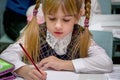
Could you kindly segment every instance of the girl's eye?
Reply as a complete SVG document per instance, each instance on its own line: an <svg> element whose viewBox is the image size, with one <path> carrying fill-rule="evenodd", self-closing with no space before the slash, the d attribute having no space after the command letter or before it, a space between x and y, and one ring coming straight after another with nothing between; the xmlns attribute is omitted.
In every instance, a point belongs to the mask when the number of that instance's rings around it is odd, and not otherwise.
<svg viewBox="0 0 120 80"><path fill-rule="evenodd" d="M68 19L63 19L63 21L67 22L71 21Z"/></svg>
<svg viewBox="0 0 120 80"><path fill-rule="evenodd" d="M53 21L57 19L55 18L49 18L49 20Z"/></svg>

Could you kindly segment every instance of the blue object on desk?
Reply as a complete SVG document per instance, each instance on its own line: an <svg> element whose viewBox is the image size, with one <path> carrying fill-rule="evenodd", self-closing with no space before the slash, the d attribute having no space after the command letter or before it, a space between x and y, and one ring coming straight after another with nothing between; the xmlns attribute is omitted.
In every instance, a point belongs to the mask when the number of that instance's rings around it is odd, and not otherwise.
<svg viewBox="0 0 120 80"><path fill-rule="evenodd" d="M112 54L113 44L113 36L112 32L107 31L103 31L91 30L91 32L93 36L93 38L97 44L101 46L101 47L105 49L108 54L108 56L112 58Z"/></svg>

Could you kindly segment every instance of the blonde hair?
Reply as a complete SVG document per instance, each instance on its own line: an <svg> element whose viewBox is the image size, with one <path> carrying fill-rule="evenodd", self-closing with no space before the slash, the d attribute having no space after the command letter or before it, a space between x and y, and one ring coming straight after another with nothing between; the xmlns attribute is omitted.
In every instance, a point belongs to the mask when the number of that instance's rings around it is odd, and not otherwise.
<svg viewBox="0 0 120 80"><path fill-rule="evenodd" d="M90 13L91 5L91 0L85 0L85 14L86 18L85 19L85 24L84 22L85 26L84 24L85 29L84 34L81 34L80 39L81 39L80 42L80 54L81 52L80 57L82 57L83 58L88 56L88 50L90 43L90 37L91 35L88 28L89 26Z"/></svg>
<svg viewBox="0 0 120 80"><path fill-rule="evenodd" d="M30 54L30 55L34 60L36 62L40 60L39 56L40 54L40 31L39 27L40 27L37 23L36 19L36 15L34 15L33 20L28 23L27 27L24 32L25 38L25 42L24 44L27 50ZM42 1L42 6L43 12L44 14L48 14L52 13L52 14L56 12L60 5L61 7L62 5L62 9L65 14L67 13L65 12L66 10L67 12L68 13L76 16L79 14L82 4L82 0L42 0L41 3ZM88 31L89 33L88 27L85 27L84 35L83 33L82 35L83 31L80 36L80 37L77 38L76 46L73 47L74 49L72 54L74 58L74 55L79 48L80 50L80 57L86 57L87 55L88 47L89 39L89 35ZM90 11L89 13L90 5L89 7L88 3L90 3L90 0L86 0L85 3L86 4L88 5L84 6L86 7L86 15L87 17L85 18L89 19ZM39 6L40 2L40 0L36 0L36 3L35 10L37 10ZM24 57L25 60L28 60L26 59L28 58Z"/></svg>
<svg viewBox="0 0 120 80"><path fill-rule="evenodd" d="M40 0L36 0L36 3L35 8L33 12L33 16L32 20L28 23L26 28L23 33L24 37L24 41L25 39L24 44L24 45L28 52L31 58L33 58L33 59L36 63L39 59L38 53L41 52L39 50L40 46L40 42L39 31L39 26L37 22L37 17L36 17L38 9L40 4ZM28 63L30 63L29 58L28 60L26 56L24 56L24 61Z"/></svg>

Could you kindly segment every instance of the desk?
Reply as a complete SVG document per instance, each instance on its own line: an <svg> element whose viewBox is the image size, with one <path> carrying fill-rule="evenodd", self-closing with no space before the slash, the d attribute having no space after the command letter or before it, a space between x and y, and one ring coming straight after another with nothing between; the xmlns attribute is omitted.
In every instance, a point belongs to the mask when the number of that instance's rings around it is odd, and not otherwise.
<svg viewBox="0 0 120 80"><path fill-rule="evenodd" d="M112 79L114 78L110 79L108 78L109 76L109 74L111 75L112 73L108 73L104 74L80 74L72 72L64 71L52 71L50 70L45 72L47 72L47 80L114 80ZM113 72L114 73L117 73L115 71L116 67L119 68L120 71L120 65L114 65L114 66L113 70L114 68ZM14 80L24 80L21 78L17 78ZM115 80L120 80L120 78L118 79L114 79ZM117 76L119 76L118 74ZM119 73L120 75L120 72Z"/></svg>
<svg viewBox="0 0 120 80"><path fill-rule="evenodd" d="M101 14L93 15L93 16L92 15L90 20L90 29L91 27L94 27L96 30L98 27L95 26L98 26L97 24L99 24L99 26L101 26L104 29L105 27L108 27L109 28L109 26L112 26L112 29L119 28L120 29L120 15L111 15L111 14L110 15L100 15ZM116 26L116 27L113 26ZM96 28L95 27L96 27Z"/></svg>
<svg viewBox="0 0 120 80"><path fill-rule="evenodd" d="M116 14L116 15L115 14L95 14L90 17L90 21L89 21L90 22L89 25L91 26L89 28L92 28L93 27L93 28L98 30L98 26L101 26L102 27L102 26L119 26L120 29L120 14ZM81 19L79 20L79 22L78 22L81 25L84 26L85 16L81 17ZM114 27L112 28L115 29ZM99 25L97 25L98 23ZM96 25L96 26L95 25ZM97 26L97 27L96 26ZM104 27L103 28L104 28Z"/></svg>

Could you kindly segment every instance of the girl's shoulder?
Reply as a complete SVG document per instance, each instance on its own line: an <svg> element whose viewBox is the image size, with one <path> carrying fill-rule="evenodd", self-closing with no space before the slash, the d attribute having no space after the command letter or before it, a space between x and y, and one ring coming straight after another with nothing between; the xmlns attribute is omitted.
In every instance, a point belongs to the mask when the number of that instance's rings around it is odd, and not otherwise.
<svg viewBox="0 0 120 80"><path fill-rule="evenodd" d="M46 27L46 23L42 23L44 24L40 24L39 26L41 30L46 30L47 28Z"/></svg>
<svg viewBox="0 0 120 80"><path fill-rule="evenodd" d="M47 30L46 23L42 23L44 24L40 24L39 27L39 31L40 35L44 37L45 39Z"/></svg>

